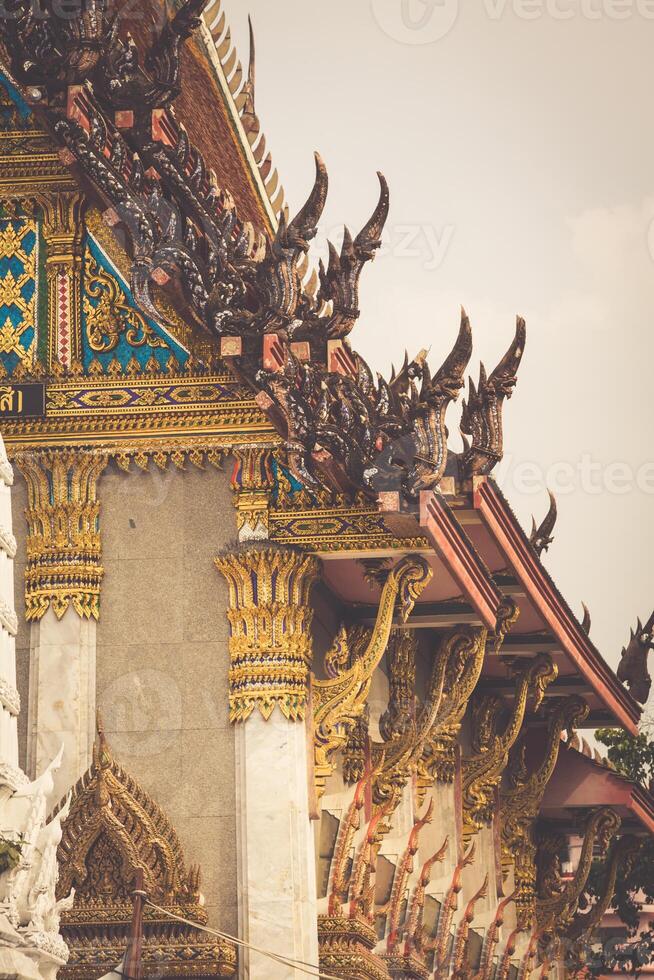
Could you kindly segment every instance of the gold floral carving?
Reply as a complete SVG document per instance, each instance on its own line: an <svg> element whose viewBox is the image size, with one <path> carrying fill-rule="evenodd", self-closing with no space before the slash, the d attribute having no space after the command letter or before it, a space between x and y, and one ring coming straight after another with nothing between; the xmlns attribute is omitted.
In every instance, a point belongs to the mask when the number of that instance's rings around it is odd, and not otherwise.
<svg viewBox="0 0 654 980"><path fill-rule="evenodd" d="M130 280L131 259L120 246L117 238L112 230L105 222L100 211L90 206L86 214L85 219L86 228L109 258L113 266L119 273L125 282ZM163 321L171 325L175 336L185 348L200 353L196 348L206 342L206 338L202 336L199 328L195 328L186 320L182 318L169 301L165 293L161 290L156 290L157 307L161 312ZM200 341L196 335L201 335Z"/></svg>
<svg viewBox="0 0 654 980"><path fill-rule="evenodd" d="M416 669L417 639L415 631L397 629L392 632L388 649L389 675L389 697L387 709L381 716L379 722L380 733L385 742L407 735L415 727L416 715L416 696L415 691Z"/></svg>
<svg viewBox="0 0 654 980"><path fill-rule="evenodd" d="M138 470L149 472L151 461L160 471L165 471L171 467L178 470L184 471L187 463L203 470L210 466L222 471L226 450L185 446L181 449L164 443L155 448L139 449L120 451L112 454L112 458L118 468L125 472L130 472L132 462Z"/></svg>
<svg viewBox="0 0 654 980"><path fill-rule="evenodd" d="M475 708L472 721L473 739L473 755L462 761L462 791L464 836L469 837L483 827L491 824L495 802L495 793L508 762L509 752L520 734L529 697L534 696L534 710L540 706L546 689L557 678L558 670L548 655L539 655L525 668L517 674L515 694L508 722L500 734L497 729L505 707L502 699L494 697L483 698Z"/></svg>
<svg viewBox="0 0 654 980"><path fill-rule="evenodd" d="M342 758L343 778L346 783L351 785L356 783L363 778L366 769L369 740L369 709L366 704L361 715L355 722L350 731L343 749Z"/></svg>
<svg viewBox="0 0 654 980"><path fill-rule="evenodd" d="M383 588L375 624L366 647L348 668L344 667L348 641L345 629L340 630L326 664L333 664L333 676L326 680L313 679L315 766L316 784L319 795L324 791L325 784L334 767L333 754L345 745L349 734L363 713L374 672L386 650L397 604L402 621L406 621L417 599L434 574L424 558L414 555L404 557L390 572Z"/></svg>
<svg viewBox="0 0 654 980"><path fill-rule="evenodd" d="M26 516L28 530L25 581L26 617L28 621L41 619L51 606L60 620L71 604L80 617L99 619L100 587L103 575L99 521L100 504L97 498L97 481L107 465L107 457L100 453L77 451L64 451L16 456L15 461L27 483L28 501Z"/></svg>
<svg viewBox="0 0 654 980"><path fill-rule="evenodd" d="M533 925L536 879L535 858L536 854L535 825L545 790L554 770L562 744L561 735L567 730L569 741L577 727L588 717L589 708L585 701L576 695L565 698L557 699L549 713L546 745L540 765L532 773L526 770L524 759L526 743L520 744L510 759L508 769L508 787L502 792L500 815L503 864L507 867L513 862L518 922L525 929Z"/></svg>
<svg viewBox="0 0 654 980"><path fill-rule="evenodd" d="M269 493L257 491L242 491L235 497L235 504L237 512L237 530L242 533L245 528L254 533L259 529L268 533L269 525Z"/></svg>
<svg viewBox="0 0 654 980"><path fill-rule="evenodd" d="M216 558L215 563L227 581L229 589L230 657L229 684L230 721L244 722L256 707L267 720L277 706L290 721L304 718L308 692L309 670L312 655L310 631L313 612L309 605L309 592L319 573L319 563L316 558L289 550L251 547L246 550L234 550Z"/></svg>
<svg viewBox="0 0 654 980"><path fill-rule="evenodd" d="M429 980L430 972L426 964L413 954L405 954L401 952L395 953L387 953L382 955L383 961L390 975L393 980Z"/></svg>
<svg viewBox="0 0 654 980"><path fill-rule="evenodd" d="M270 510L270 537L279 543L314 549L321 552L355 551L362 552L383 550L392 552L397 550L429 553L430 548L426 539L419 537L397 537L386 526L383 513L369 503L349 504L343 499L335 503L330 501L334 495L318 491L313 500L306 500L307 491L300 491L295 495L304 501L302 509L294 497L287 503L287 497L280 493L275 507Z"/></svg>
<svg viewBox="0 0 654 980"><path fill-rule="evenodd" d="M70 813L62 825L63 833L58 852L59 872L58 897L66 896L74 889L73 906L62 915L62 934L72 953L68 965L60 972L64 980L90 980L114 968L123 955L132 916L131 892L137 868L143 871L145 890L151 900L171 913L204 924L207 917L199 894L200 868L186 869L180 841L162 810L116 762L101 730L94 748L92 766L73 789ZM150 908L145 911L143 960L144 976L232 977L236 969L236 950L232 944L176 922Z"/></svg>
<svg viewBox="0 0 654 980"><path fill-rule="evenodd" d="M581 852L577 868L572 879L564 881L561 870L561 851L566 844L559 835L545 834L539 843L537 855L537 886L536 921L539 933L546 936L562 936L571 925L578 910L580 899L586 886L593 862L593 854L596 847L606 850L612 837L618 832L621 822L619 815L610 807L601 807L590 814L586 822Z"/></svg>
<svg viewBox="0 0 654 980"><path fill-rule="evenodd" d="M149 452L193 453L198 458L211 452L224 452L237 444L258 444L268 439L272 447L278 439L250 396L231 379L222 374L214 375L187 361L183 369L126 377L117 361L118 373L113 373L111 364L106 375L83 377L77 368L55 379L52 372L34 368L28 377L46 382L46 418L5 419L3 434L9 454L68 448L72 445L99 447L117 457Z"/></svg>
<svg viewBox="0 0 654 980"><path fill-rule="evenodd" d="M87 252L85 264L85 285L84 310L87 338L91 349L96 353L111 352L117 348L122 335L131 347L168 348L166 341L154 331L143 315L129 303L125 294L115 277L99 265L92 253Z"/></svg>
<svg viewBox="0 0 654 980"><path fill-rule="evenodd" d="M0 257L15 260L7 265L5 274L0 280L2 299L1 305L18 315L18 322L8 315L0 323L0 354L15 354L21 363L31 363L34 356L34 340L26 347L23 342L24 334L30 330L34 331L36 326L36 292L38 245L34 246L28 254L26 239L30 232L38 237L37 223L29 209L17 208L14 214L8 207L9 202L2 201L4 216L0 223ZM34 289L33 293L28 293L31 284ZM18 230L13 222L18 222Z"/></svg>

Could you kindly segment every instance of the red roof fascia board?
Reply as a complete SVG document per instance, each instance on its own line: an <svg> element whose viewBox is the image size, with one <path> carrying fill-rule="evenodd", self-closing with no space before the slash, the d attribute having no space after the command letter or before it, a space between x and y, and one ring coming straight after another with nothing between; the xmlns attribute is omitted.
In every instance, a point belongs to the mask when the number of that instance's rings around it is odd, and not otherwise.
<svg viewBox="0 0 654 980"><path fill-rule="evenodd" d="M452 574L486 626L493 631L496 627L499 608L503 597L492 580L490 573L481 560L469 539L457 521L451 509L442 495L432 491L420 493L420 524L425 530L439 555L443 558Z"/></svg>
<svg viewBox="0 0 654 980"><path fill-rule="evenodd" d="M543 803L544 812L555 807L570 808L585 806L591 809L601 805L610 805L622 807L631 812L649 834L654 834L654 798L645 788L580 751L570 748L561 750L555 772L544 794ZM565 785L569 786L569 794L564 792Z"/></svg>
<svg viewBox="0 0 654 980"><path fill-rule="evenodd" d="M635 786L632 795L632 809L634 813L646 828L650 834L654 834L654 801L649 793L648 793L640 786Z"/></svg>
<svg viewBox="0 0 654 980"><path fill-rule="evenodd" d="M584 632L540 562L518 522L495 484L486 478L475 480L473 491L473 507L477 510L546 623L582 676L586 679L619 724L632 734L636 734L641 709L621 684Z"/></svg>

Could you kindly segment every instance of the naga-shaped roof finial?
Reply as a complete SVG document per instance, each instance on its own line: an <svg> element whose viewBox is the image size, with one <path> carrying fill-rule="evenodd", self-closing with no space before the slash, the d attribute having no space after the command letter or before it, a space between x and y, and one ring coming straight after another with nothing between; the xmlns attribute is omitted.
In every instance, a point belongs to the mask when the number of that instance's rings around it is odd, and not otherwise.
<svg viewBox="0 0 654 980"><path fill-rule="evenodd" d="M538 528L534 518L532 518L532 528L530 536L530 542L540 558L543 553L548 551L550 545L554 539L552 535L558 517L556 499L552 491L548 490L550 505L548 512Z"/></svg>
<svg viewBox="0 0 654 980"><path fill-rule="evenodd" d="M644 704L648 699L651 687L651 677L649 673L647 661L649 650L654 649L654 612L644 627L638 618L636 631L631 630L629 644L622 650L621 658L617 671L617 676L620 681L628 686L630 693L639 703Z"/></svg>
<svg viewBox="0 0 654 980"><path fill-rule="evenodd" d="M469 378L469 396L463 403L461 422L461 431L464 436L464 451L461 462L464 476L470 477L489 474L497 463L503 458L503 442L502 409L505 399L509 399L517 382L517 373L523 356L526 338L526 325L524 319L518 316L514 339L506 353L491 374L487 375L485 367L481 363L478 385ZM471 437L471 441L465 440L466 435Z"/></svg>

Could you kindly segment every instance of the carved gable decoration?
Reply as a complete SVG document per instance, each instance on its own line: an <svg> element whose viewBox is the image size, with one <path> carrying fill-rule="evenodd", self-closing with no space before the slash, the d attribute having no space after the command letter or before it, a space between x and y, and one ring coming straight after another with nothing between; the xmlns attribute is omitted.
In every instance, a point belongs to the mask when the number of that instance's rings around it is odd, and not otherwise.
<svg viewBox="0 0 654 980"><path fill-rule="evenodd" d="M100 364L104 373L112 366L112 372L124 373L136 360L139 372L145 370L151 362L156 371L168 370L171 359L174 367L182 366L188 358L188 352L154 321L143 315L137 307L130 289L96 240L90 234L87 238L84 259L84 288L82 306L82 333L83 365L86 372Z"/></svg>
<svg viewBox="0 0 654 980"><path fill-rule="evenodd" d="M74 889L73 907L62 916L61 931L72 953L61 980L93 980L115 966L124 954L132 913L132 892L136 870L141 867L148 899L168 912L204 924L207 918L199 891L200 871L196 866L187 870L178 836L158 804L116 763L101 730L94 749L92 766L73 789L70 812L62 825L63 833L58 852L59 871L58 898ZM158 976L198 977L232 976L236 969L236 950L230 943L180 923L146 905L143 959L145 976L156 970Z"/></svg>
<svg viewBox="0 0 654 980"><path fill-rule="evenodd" d="M75 907L101 905L106 908L107 902L130 903L131 881L137 868L143 867L148 897L158 904L175 901L181 904L198 902L198 870L186 872L180 843L174 830L160 808L120 766L114 759L104 737L101 733L95 746L92 766L74 788L70 814L63 826L63 834L58 854L60 869L59 892L67 895L73 887L76 891Z"/></svg>

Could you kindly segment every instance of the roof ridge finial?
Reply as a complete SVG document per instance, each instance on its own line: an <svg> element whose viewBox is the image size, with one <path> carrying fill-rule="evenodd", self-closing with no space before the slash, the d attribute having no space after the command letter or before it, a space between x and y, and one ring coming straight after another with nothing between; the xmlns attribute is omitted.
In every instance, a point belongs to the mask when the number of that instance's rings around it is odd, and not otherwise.
<svg viewBox="0 0 654 980"><path fill-rule="evenodd" d="M113 762L113 758L106 737L104 723L102 715L98 708L96 711L96 738L93 748L93 761L94 765L97 770L103 770L109 768Z"/></svg>

